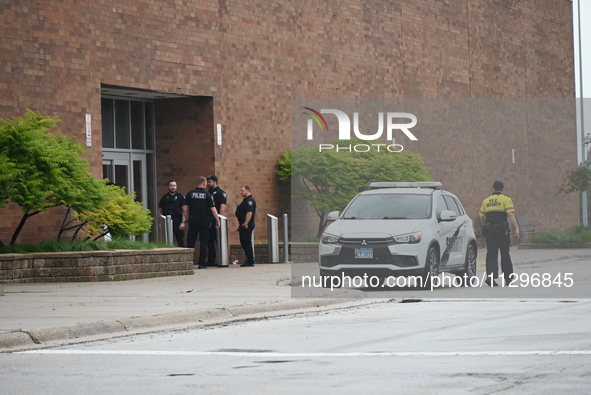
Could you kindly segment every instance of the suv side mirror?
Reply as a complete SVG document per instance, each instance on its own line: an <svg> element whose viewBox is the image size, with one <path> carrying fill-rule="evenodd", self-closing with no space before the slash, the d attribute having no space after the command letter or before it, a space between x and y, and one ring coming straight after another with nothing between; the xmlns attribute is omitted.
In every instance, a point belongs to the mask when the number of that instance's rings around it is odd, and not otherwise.
<svg viewBox="0 0 591 395"><path fill-rule="evenodd" d="M329 221L334 221L338 219L340 214L339 211L333 211L328 214L327 219Z"/></svg>
<svg viewBox="0 0 591 395"><path fill-rule="evenodd" d="M454 221L457 217L457 214L453 211L449 210L445 210L441 212L439 216L439 222L450 222Z"/></svg>

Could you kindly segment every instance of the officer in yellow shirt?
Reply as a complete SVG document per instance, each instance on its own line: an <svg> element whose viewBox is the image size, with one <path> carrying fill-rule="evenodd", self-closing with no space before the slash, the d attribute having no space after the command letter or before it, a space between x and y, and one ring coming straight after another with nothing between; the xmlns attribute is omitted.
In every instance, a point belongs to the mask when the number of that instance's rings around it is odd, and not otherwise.
<svg viewBox="0 0 591 395"><path fill-rule="evenodd" d="M512 280L513 266L509 252L510 246L510 229L509 224L511 224L515 230L515 237L519 237L519 227L516 219L514 206L511 198L503 194L504 185L502 181L496 180L493 184L493 193L483 201L479 214L480 219L484 218L485 222L483 226L483 231L487 245L486 266L487 278L486 283L490 286L498 286L494 279L498 278L498 253L500 250L501 258L501 266L506 284L510 284Z"/></svg>

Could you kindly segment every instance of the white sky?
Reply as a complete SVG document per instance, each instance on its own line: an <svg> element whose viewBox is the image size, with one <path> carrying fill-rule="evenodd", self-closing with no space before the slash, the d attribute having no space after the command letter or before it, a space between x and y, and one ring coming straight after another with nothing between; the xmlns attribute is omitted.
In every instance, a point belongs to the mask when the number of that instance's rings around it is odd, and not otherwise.
<svg viewBox="0 0 591 395"><path fill-rule="evenodd" d="M583 68L582 79L583 84L582 97L587 98L591 98L591 13L591 0L574 0L573 3L574 11L573 9L574 19L573 23L574 27L575 57L575 72L577 81L580 79L581 75L579 71L579 59L578 55L579 49L579 34L578 27L579 23L578 12L579 5L581 12L581 43ZM581 95L577 84L577 97L581 97Z"/></svg>
<svg viewBox="0 0 591 395"><path fill-rule="evenodd" d="M591 148L589 145L585 146L582 142L585 135L591 135L591 0L573 0L573 15L575 66L576 98L584 98L581 100L577 100L577 130L578 150L577 148L578 162L580 163L591 158ZM581 27L580 32L579 30L579 20ZM580 10L580 19L579 16L579 8Z"/></svg>

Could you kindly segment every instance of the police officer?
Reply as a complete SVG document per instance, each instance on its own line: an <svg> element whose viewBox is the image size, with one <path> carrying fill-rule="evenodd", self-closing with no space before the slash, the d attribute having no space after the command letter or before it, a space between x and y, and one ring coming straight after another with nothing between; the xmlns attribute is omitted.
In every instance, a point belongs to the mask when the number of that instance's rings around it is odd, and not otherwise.
<svg viewBox="0 0 591 395"><path fill-rule="evenodd" d="M187 247L194 248L198 236L199 237L200 247L200 252L198 262L198 269L202 269L206 268L207 247L210 229L215 219L215 229L221 225L212 195L205 190L206 184L206 178L201 176L197 181L197 188L187 193L183 207L183 214L181 227L184 229L185 224L189 222L189 228L187 240Z"/></svg>
<svg viewBox="0 0 591 395"><path fill-rule="evenodd" d="M180 228L182 221L182 207L184 203L184 196L177 192L177 183L173 180L168 180L168 188L169 192L162 196L159 202L158 211L158 219L162 215L166 216L170 215L172 217L173 225L173 232L179 247L185 247L184 238L184 230Z"/></svg>
<svg viewBox="0 0 591 395"><path fill-rule="evenodd" d="M239 223L239 229L238 227L240 242L246 257L246 262L240 265L242 267L250 267L254 266L254 253L252 243L252 234L255 227L256 206L256 202L251 193L251 188L247 185L242 185L240 191L240 193L243 198L243 200L238 206L235 213Z"/></svg>
<svg viewBox="0 0 591 395"><path fill-rule="evenodd" d="M510 284L512 280L513 266L509 252L510 246L510 230L509 223L514 227L515 237L519 237L519 227L516 219L514 206L511 198L503 194L504 185L502 181L496 180L493 184L493 193L483 201L479 214L480 219L485 218L485 223L483 227L483 231L487 246L486 266L487 278L486 283L490 286L498 286L495 280L498 276L498 253L500 250L501 258L501 266L506 284Z"/></svg>
<svg viewBox="0 0 591 395"><path fill-rule="evenodd" d="M225 215L227 200L227 193L221 189L218 184L218 178L214 175L207 176L207 182L208 190L212 195L214 199L216 209L219 215ZM208 255L207 266L216 266L217 229L213 226L210 231L208 246Z"/></svg>

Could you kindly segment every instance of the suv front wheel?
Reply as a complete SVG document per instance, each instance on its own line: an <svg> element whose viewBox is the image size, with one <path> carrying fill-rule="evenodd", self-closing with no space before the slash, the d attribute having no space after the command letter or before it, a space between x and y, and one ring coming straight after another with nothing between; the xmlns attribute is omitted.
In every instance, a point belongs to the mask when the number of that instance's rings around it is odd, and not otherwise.
<svg viewBox="0 0 591 395"><path fill-rule="evenodd" d="M431 289L431 284L433 277L436 277L439 273L439 253L436 247L432 246L429 249L426 260L424 272L421 277L422 279L421 289Z"/></svg>
<svg viewBox="0 0 591 395"><path fill-rule="evenodd" d="M455 274L461 278L461 284L464 286L471 286L471 278L476 277L477 265L477 257L476 250L473 244L469 244L467 249L464 267L464 270Z"/></svg>

